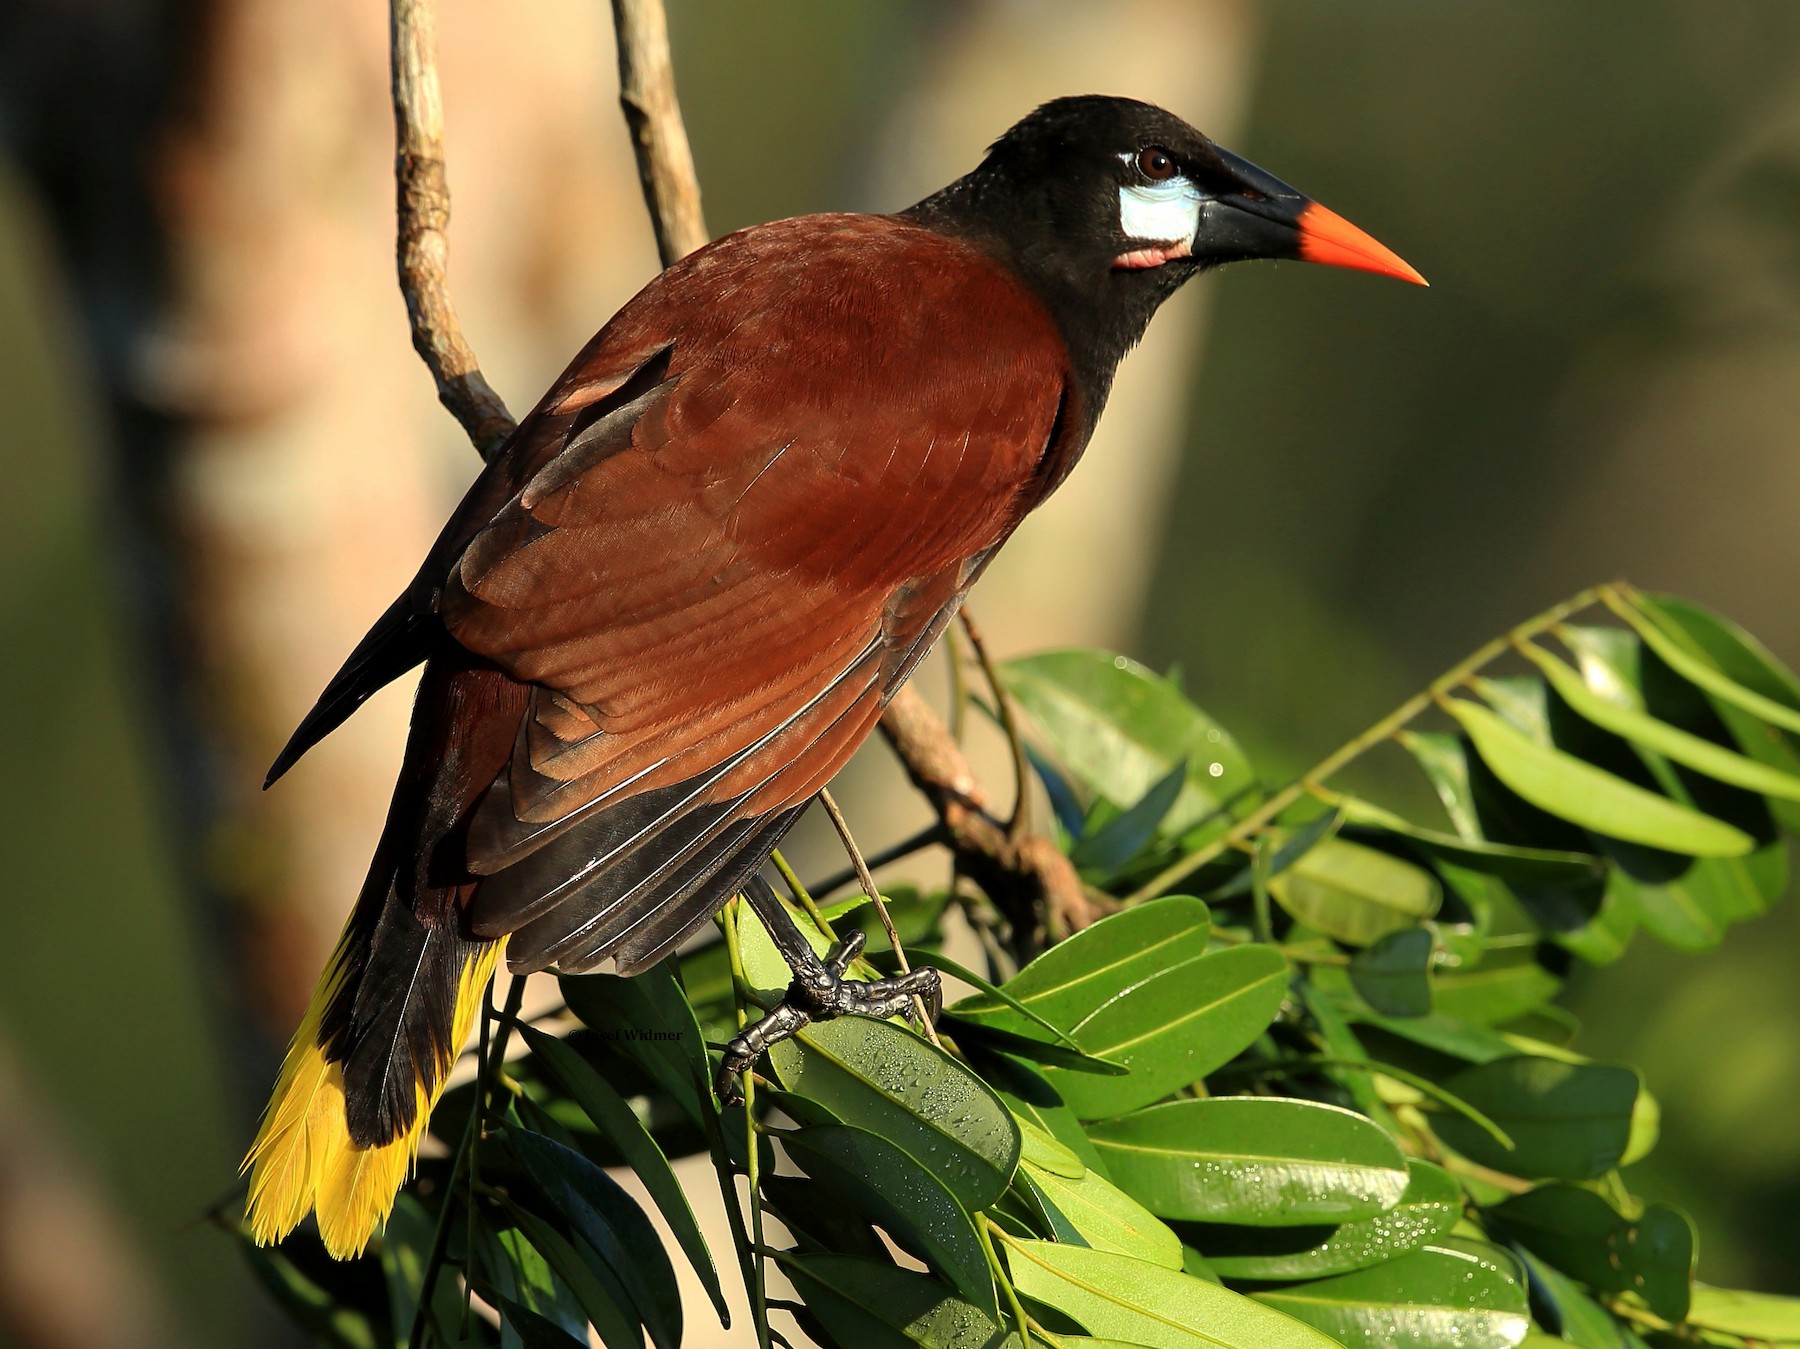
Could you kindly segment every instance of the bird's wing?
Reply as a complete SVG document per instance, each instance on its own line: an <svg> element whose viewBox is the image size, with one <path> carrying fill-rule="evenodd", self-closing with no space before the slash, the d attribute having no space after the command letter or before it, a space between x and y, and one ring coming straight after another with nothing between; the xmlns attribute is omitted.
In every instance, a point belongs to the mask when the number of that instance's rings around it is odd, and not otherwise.
<svg viewBox="0 0 1800 1349"><path fill-rule="evenodd" d="M473 817L466 846L469 870L484 876L468 915L478 934L513 932L512 961L577 967L609 951L632 952L687 913L658 913L685 883L696 897L716 891L719 869L784 822L843 764L954 608L979 566L1033 503L1063 396L1067 357L1050 319L1022 287L974 250L889 218L814 217L733 235L668 272L618 316L533 416L565 426L560 441L527 468L495 466L517 485L447 566L438 610L453 640L536 688L509 767ZM619 351L660 363L656 379L620 378Z"/></svg>

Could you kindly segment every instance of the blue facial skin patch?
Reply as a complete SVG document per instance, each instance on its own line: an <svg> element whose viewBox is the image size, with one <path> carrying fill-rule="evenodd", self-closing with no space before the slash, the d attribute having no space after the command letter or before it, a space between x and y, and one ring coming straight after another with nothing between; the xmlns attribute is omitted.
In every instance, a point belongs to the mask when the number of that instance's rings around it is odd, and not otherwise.
<svg viewBox="0 0 1800 1349"><path fill-rule="evenodd" d="M1186 177L1179 176L1151 184L1129 184L1119 187L1120 228L1126 237L1137 240L1192 243L1198 228L1201 204L1208 198Z"/></svg>

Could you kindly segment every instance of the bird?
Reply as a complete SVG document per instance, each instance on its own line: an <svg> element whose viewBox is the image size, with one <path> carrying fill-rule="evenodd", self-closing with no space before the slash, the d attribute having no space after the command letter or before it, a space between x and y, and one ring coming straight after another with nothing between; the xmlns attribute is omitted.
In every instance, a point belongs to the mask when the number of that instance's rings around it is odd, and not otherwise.
<svg viewBox="0 0 1800 1349"><path fill-rule="evenodd" d="M1090 94L1050 101L1004 132L970 173L897 214L817 213L725 234L658 274L585 345L467 490L412 580L351 653L273 764L269 785L378 689L423 664L397 784L367 877L295 1035L248 1157L247 1227L257 1242L277 1242L312 1211L331 1255L357 1256L387 1216L501 953L514 973L588 971L608 959L625 976L654 966L738 893L772 899L757 875L788 828L860 745L1009 535L1073 470L1105 406L1117 367L1163 303L1196 274L1238 260L1299 259L1425 283L1418 272L1369 235L1155 105ZM811 1012L899 1007L924 986L888 984Z"/></svg>

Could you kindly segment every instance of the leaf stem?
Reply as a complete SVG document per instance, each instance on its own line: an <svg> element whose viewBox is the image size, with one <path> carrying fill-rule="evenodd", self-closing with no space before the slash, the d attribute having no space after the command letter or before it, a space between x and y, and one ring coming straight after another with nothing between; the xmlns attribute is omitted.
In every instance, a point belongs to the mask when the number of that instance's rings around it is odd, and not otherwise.
<svg viewBox="0 0 1800 1349"><path fill-rule="evenodd" d="M823 915L810 892L779 850L775 850L771 855L771 860L789 888L795 900L824 935L831 940L836 941L836 935L827 919Z"/></svg>
<svg viewBox="0 0 1800 1349"><path fill-rule="evenodd" d="M1269 879L1269 840L1267 835L1261 835L1256 840L1252 862L1253 919L1257 940L1268 945L1274 945Z"/></svg>
<svg viewBox="0 0 1800 1349"><path fill-rule="evenodd" d="M749 1270L752 1274L747 1287L752 1303L752 1314L760 1349L770 1349L765 1261L762 1252L765 1248L763 1215L759 1188L758 1141L754 1109L755 1074L747 1070L740 1078L746 1121L746 1164L751 1222L751 1256ZM741 901L735 899L721 912L733 984L736 1022L741 1032L748 1021L746 1002L749 986L742 957L740 933Z"/></svg>
<svg viewBox="0 0 1800 1349"><path fill-rule="evenodd" d="M1000 1260L992 1239L992 1232L999 1231L1001 1239L1005 1239L1005 1232L993 1228L985 1212L978 1212L973 1215L975 1229L996 1284L1007 1303L1023 1342L1024 1349L1031 1349L1032 1341L1031 1328L1036 1324L1025 1313L1005 1267Z"/></svg>
<svg viewBox="0 0 1800 1349"><path fill-rule="evenodd" d="M431 1301L446 1257L456 1189L464 1174L471 1168L481 1128L490 1105L493 1087L510 1038L512 1022L517 1018L528 976L520 976L512 979L504 1009L497 1019L501 1029L488 1056L484 1059L476 1088L476 1098L452 1163L432 1242L421 1277L419 1299L407 1341L409 1349L421 1349L431 1313ZM484 1010L484 1023L488 1018L496 973L490 976Z"/></svg>
<svg viewBox="0 0 1800 1349"><path fill-rule="evenodd" d="M1581 610L1603 600L1612 587L1602 585L1585 589L1545 610L1485 644L1281 790L1213 842L1172 864L1123 900L1128 905L1155 898L1217 858L1228 849L1263 830L1304 796L1323 790L1324 781L1373 748L1387 741L1421 714L1442 703L1453 690L1490 663L1511 651L1514 643L1545 632Z"/></svg>

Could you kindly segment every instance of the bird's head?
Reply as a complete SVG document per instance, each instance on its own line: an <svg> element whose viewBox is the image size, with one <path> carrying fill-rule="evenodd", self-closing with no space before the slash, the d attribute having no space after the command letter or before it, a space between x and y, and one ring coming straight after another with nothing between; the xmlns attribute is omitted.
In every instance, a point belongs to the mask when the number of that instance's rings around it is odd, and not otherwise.
<svg viewBox="0 0 1800 1349"><path fill-rule="evenodd" d="M1218 146L1174 114L1134 99L1093 95L1058 99L1036 109L997 140L977 169L906 213L931 227L968 238L1001 257L1039 291L1076 347L1094 345L1094 357L1113 361L1138 339L1157 306L1191 276L1214 265L1252 259L1297 259L1375 272L1423 284L1420 274L1385 246L1277 178Z"/></svg>

